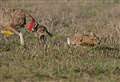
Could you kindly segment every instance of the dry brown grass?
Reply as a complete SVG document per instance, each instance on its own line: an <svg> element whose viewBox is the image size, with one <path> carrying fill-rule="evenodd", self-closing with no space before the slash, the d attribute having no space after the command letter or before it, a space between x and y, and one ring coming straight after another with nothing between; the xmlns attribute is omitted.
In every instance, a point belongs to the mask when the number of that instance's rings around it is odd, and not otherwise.
<svg viewBox="0 0 120 82"><path fill-rule="evenodd" d="M53 33L55 35L51 38L47 37L47 45L45 48L38 46L37 45L37 39L31 35L33 35L33 34L26 32L24 33L27 44L26 43L27 48L24 49L19 47L19 46L18 42L14 39L15 35L7 44L2 40L0 40L0 82L6 82L10 81L14 82L119 82L120 80L120 54L119 49L120 39L119 35L120 33L119 28L120 15L119 8L120 8L119 4L119 0L63 0L35 0L37 1L29 0L20 0L22 1L16 0L9 1L5 0L1 0L0 2L2 7L20 8L24 9L29 12L42 24L47 26L49 31ZM92 32L96 34L100 37L101 41L100 45L94 46L96 47L82 46L76 47L72 46L68 46L66 42L66 38L75 34L76 33L89 33ZM7 46L2 46L5 45Z"/></svg>

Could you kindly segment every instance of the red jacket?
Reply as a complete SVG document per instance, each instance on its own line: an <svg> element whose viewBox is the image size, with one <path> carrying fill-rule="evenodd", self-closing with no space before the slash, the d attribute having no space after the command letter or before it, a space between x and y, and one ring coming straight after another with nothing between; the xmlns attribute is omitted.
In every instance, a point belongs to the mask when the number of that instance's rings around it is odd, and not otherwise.
<svg viewBox="0 0 120 82"><path fill-rule="evenodd" d="M36 22L34 18L32 16L32 21L26 25L26 28L31 32L32 32L36 25Z"/></svg>

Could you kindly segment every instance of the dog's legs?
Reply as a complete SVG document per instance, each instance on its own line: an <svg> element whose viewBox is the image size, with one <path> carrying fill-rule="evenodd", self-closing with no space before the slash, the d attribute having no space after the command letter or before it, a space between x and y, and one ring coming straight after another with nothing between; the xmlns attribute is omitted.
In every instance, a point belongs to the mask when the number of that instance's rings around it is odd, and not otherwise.
<svg viewBox="0 0 120 82"><path fill-rule="evenodd" d="M24 45L24 41L23 34L21 32L19 33L20 41L21 45Z"/></svg>
<svg viewBox="0 0 120 82"><path fill-rule="evenodd" d="M24 45L24 41L22 32L21 32L14 28L16 27L12 25L10 26L8 26L10 27L6 29L13 31L11 32L13 32L17 35L18 35L20 39L20 43L23 47Z"/></svg>

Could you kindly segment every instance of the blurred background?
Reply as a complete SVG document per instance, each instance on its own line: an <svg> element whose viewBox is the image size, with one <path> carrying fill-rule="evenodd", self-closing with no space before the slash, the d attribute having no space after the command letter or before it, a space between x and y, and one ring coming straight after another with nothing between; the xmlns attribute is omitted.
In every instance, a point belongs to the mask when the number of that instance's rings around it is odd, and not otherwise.
<svg viewBox="0 0 120 82"><path fill-rule="evenodd" d="M36 38L32 36L32 33L25 33L25 39L27 48L25 49L18 47L20 42L16 38L10 39L10 42L6 44L3 39L2 41L1 39L0 46L0 82L120 82L120 52L119 54L120 44L120 0L0 0L0 7L19 8L23 9L31 14L41 25L45 25L48 29L54 35L53 39L48 37L48 43L47 49L38 46ZM67 46L66 38L72 36L77 33L82 34L86 33L87 34L91 33L91 32L95 33L100 39L100 44L94 47L84 46L75 47L71 46Z"/></svg>

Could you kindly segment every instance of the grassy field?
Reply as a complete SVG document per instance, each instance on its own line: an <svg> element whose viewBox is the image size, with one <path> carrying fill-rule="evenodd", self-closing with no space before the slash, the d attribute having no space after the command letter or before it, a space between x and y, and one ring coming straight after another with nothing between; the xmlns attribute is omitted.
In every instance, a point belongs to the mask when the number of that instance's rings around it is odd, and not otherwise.
<svg viewBox="0 0 120 82"><path fill-rule="evenodd" d="M120 82L120 26L120 0L0 0L0 7L21 8L27 11L33 15L40 23L47 26L49 31L54 35L52 38L48 37L47 45L45 49L43 46L38 46L38 40L34 37L32 33L24 32L25 36L26 48L21 48L19 43L18 36L13 36L9 41L9 43L5 43L4 39L0 39L0 82ZM100 39L100 44L93 47L87 46L68 46L66 42L66 38L75 34L76 33L90 33L90 31L98 35Z"/></svg>

